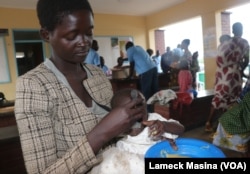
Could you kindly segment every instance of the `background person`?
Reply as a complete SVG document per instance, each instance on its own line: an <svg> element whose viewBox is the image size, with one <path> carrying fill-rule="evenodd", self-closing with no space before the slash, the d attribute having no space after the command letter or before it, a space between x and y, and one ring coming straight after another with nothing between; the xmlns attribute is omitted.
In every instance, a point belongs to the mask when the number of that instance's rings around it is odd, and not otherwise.
<svg viewBox="0 0 250 174"><path fill-rule="evenodd" d="M188 61L189 65L190 66L192 62L192 54L190 50L189 51L190 39L184 39L181 43L181 49L184 50L183 54L181 58L182 59L184 59Z"/></svg>
<svg viewBox="0 0 250 174"><path fill-rule="evenodd" d="M147 52L140 46L135 46L133 42L130 41L126 43L125 47L127 52L127 56L130 63L130 71L129 78L131 78L135 70L136 72L139 76L140 85L142 94L145 96L146 100L148 99L154 94L158 91L158 74L156 65L154 63Z"/></svg>
<svg viewBox="0 0 250 174"><path fill-rule="evenodd" d="M193 53L192 57L192 61L190 66L190 70L192 75L192 80L193 78L192 83L192 87L195 91L197 87L196 75L198 71L199 73L200 69L198 58L198 55L199 57L198 51L197 51Z"/></svg>
<svg viewBox="0 0 250 174"><path fill-rule="evenodd" d="M168 47L170 46L166 47L166 52L161 55L161 68L164 73L168 73L170 70L171 69L170 66L172 62L172 52L170 47Z"/></svg>
<svg viewBox="0 0 250 174"><path fill-rule="evenodd" d="M113 68L119 69L122 68L123 64L123 60L124 62L123 57L118 57L117 60L117 66L116 64Z"/></svg>
<svg viewBox="0 0 250 174"><path fill-rule="evenodd" d="M112 74L112 73L110 69L105 65L105 61L103 57L104 56L100 56L100 67L107 76L113 75Z"/></svg>
<svg viewBox="0 0 250 174"><path fill-rule="evenodd" d="M87 56L85 60L85 63L90 64L97 65L95 66L100 66L101 62L100 61L100 56L97 51L99 50L99 49L98 41L97 40L93 40L92 45Z"/></svg>
<svg viewBox="0 0 250 174"><path fill-rule="evenodd" d="M184 59L180 61L178 69L179 69L178 77L179 91L180 92L190 92L191 89L192 91L192 75L190 70L189 69L188 61Z"/></svg>
<svg viewBox="0 0 250 174"><path fill-rule="evenodd" d="M159 50L156 51L156 56L155 54L152 58L154 62L157 67L158 73L162 73L163 72L161 66L161 56Z"/></svg>
<svg viewBox="0 0 250 174"><path fill-rule="evenodd" d="M249 45L248 41L242 38L241 37L243 33L243 27L241 23L238 22L233 24L232 31L234 35L231 39L222 43L218 48L218 55L216 59L217 69L216 67L215 81L215 85L214 89L215 93L212 100L210 112L207 121L205 125L205 131L209 132L213 131L212 122L213 116L214 118L215 111L225 112L229 108L230 104L235 102L239 96L242 90L242 82L243 84L242 74L249 62Z"/></svg>

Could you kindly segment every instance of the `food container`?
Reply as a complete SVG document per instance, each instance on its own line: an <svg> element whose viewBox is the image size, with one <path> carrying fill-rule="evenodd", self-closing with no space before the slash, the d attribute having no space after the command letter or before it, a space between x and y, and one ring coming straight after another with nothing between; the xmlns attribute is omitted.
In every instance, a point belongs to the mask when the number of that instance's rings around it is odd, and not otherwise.
<svg viewBox="0 0 250 174"><path fill-rule="evenodd" d="M149 148L145 155L145 158L224 158L226 157L222 151L221 149L220 149L216 146L212 144L202 140L190 138L177 138L175 142L178 149L178 150L173 149L168 141L162 141L156 144Z"/></svg>
<svg viewBox="0 0 250 174"><path fill-rule="evenodd" d="M115 69L117 68L112 69L112 79L123 79L128 77L129 75L129 67L121 67L123 68Z"/></svg>

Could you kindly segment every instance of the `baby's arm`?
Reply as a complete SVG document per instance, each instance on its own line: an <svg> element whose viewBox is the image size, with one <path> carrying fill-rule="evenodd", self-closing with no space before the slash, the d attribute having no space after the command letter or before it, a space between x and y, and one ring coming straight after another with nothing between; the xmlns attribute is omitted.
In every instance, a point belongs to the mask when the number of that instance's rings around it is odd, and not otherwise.
<svg viewBox="0 0 250 174"><path fill-rule="evenodd" d="M149 135L151 135L151 137L154 133L154 136L161 135L164 133L172 134L176 136L174 137L177 137L183 133L185 129L183 125L176 120L172 119L166 119L160 115L156 113L150 113L148 119L148 121L144 121L143 124L149 127ZM168 138L170 138L169 136Z"/></svg>

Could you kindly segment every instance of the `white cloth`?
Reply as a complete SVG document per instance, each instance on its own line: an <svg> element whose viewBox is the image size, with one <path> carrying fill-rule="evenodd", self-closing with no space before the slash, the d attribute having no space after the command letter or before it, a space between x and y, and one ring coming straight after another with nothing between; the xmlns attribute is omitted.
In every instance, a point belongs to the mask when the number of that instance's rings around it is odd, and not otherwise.
<svg viewBox="0 0 250 174"><path fill-rule="evenodd" d="M146 127L141 133L136 136L132 136L128 135L116 143L116 147L112 147L106 150L103 154L103 161L92 169L91 174L141 174L145 173L144 170L144 155L149 148L157 142L150 139L148 127ZM148 119L149 120L157 120L169 122L174 122L179 123L178 121L171 119L166 119L160 115L156 113L150 113ZM164 133L163 136L171 139L175 139L179 136L169 133Z"/></svg>
<svg viewBox="0 0 250 174"><path fill-rule="evenodd" d="M168 103L170 102L168 101L170 101L177 98L177 96L175 92L176 91L170 90L172 89L169 89L165 90L160 90L160 91L156 93L151 97L147 100L147 104L153 104L157 102L159 102L160 105L164 105Z"/></svg>

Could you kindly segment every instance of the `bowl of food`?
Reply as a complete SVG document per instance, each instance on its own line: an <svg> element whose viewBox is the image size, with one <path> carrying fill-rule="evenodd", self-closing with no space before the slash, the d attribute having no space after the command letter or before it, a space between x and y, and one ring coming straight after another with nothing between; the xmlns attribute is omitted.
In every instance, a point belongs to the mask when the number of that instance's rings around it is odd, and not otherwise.
<svg viewBox="0 0 250 174"><path fill-rule="evenodd" d="M212 144L205 141L200 140L191 138L177 138L175 141L177 148L173 148L173 147L169 141L162 141L158 143L157 143L148 149L145 155L145 158L225 158L225 156L223 152L216 146Z"/></svg>

